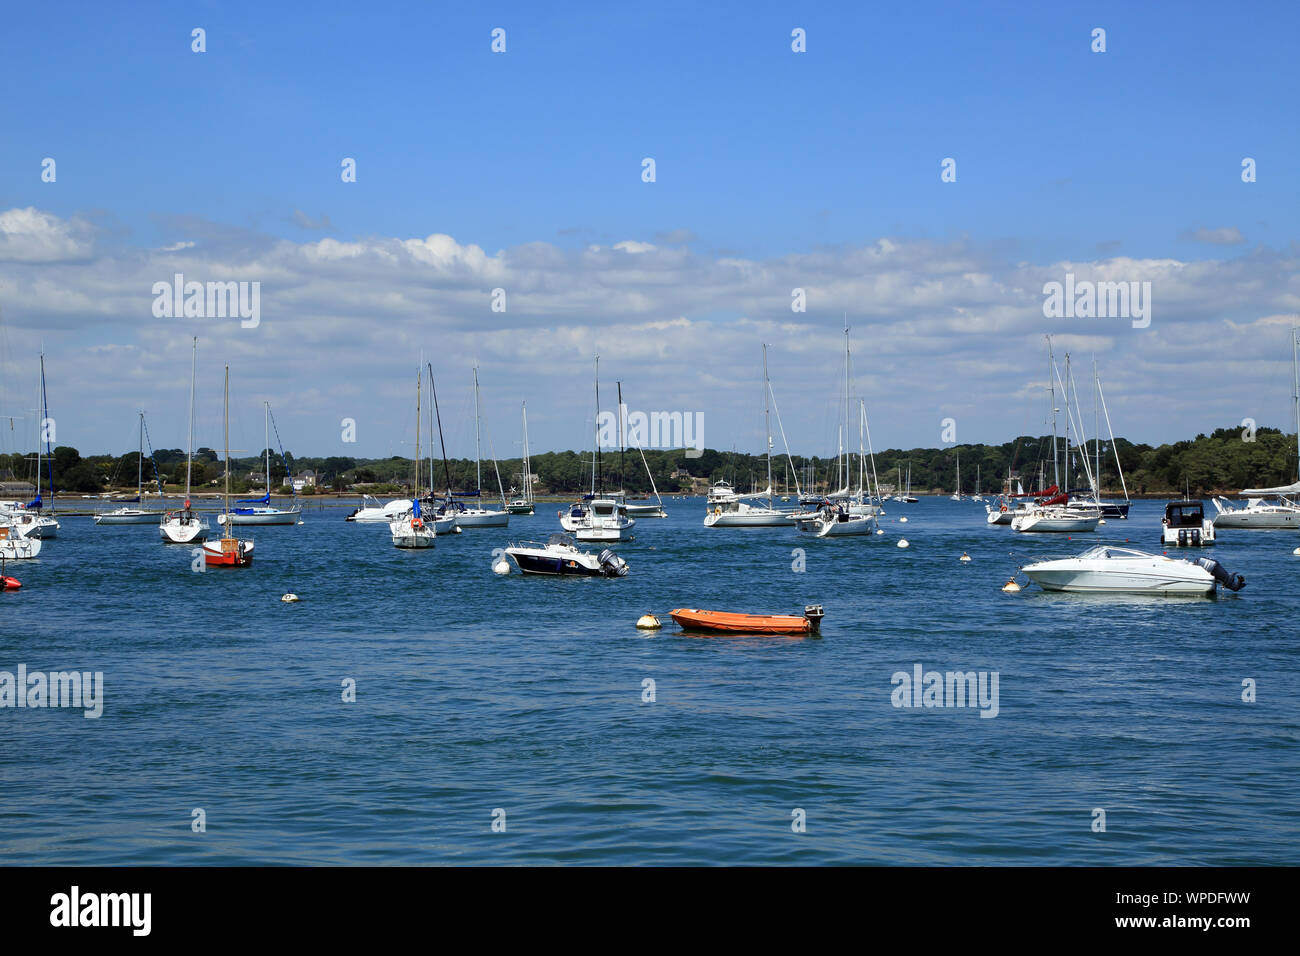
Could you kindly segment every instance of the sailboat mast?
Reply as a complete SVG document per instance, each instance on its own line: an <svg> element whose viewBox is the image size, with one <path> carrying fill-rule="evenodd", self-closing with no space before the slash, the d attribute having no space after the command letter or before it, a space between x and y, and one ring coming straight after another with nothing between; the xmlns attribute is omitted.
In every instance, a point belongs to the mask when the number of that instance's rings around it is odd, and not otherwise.
<svg viewBox="0 0 1300 956"><path fill-rule="evenodd" d="M1297 343L1297 327L1293 326L1292 332L1293 342L1293 397L1297 427L1297 477L1300 478L1300 351L1300 347Z"/></svg>
<svg viewBox="0 0 1300 956"><path fill-rule="evenodd" d="M476 429L476 492L481 492L481 440L480 409L479 388L477 372L477 365L473 367L474 385Z"/></svg>
<svg viewBox="0 0 1300 956"><path fill-rule="evenodd" d="M621 381L617 381L618 421L620 449L619 466L619 489L626 491L625 484L625 437L623 413L623 404L621 394Z"/></svg>
<svg viewBox="0 0 1300 956"><path fill-rule="evenodd" d="M768 374L766 343L762 348L763 354L764 404L765 416L765 433L767 449L766 455L767 461L768 504L769 509L773 508L771 461L772 438L770 428L769 394L770 388Z"/></svg>
<svg viewBox="0 0 1300 956"><path fill-rule="evenodd" d="M265 457L266 491L269 496L271 486L270 483L269 460L269 401L264 401L264 427Z"/></svg>
<svg viewBox="0 0 1300 956"><path fill-rule="evenodd" d="M142 462L143 440L143 424L144 414L141 410L139 417L139 439L137 497L142 504Z"/></svg>
<svg viewBox="0 0 1300 956"><path fill-rule="evenodd" d="M441 427L440 412L436 396L436 387L432 370L431 363L429 363L428 368L431 384L431 392L435 406L435 412L438 424L439 438L442 454L448 497L450 498L452 494L452 489L450 479L449 466L445 450L445 441Z"/></svg>
<svg viewBox="0 0 1300 956"><path fill-rule="evenodd" d="M230 472L228 403L229 393L229 366L225 365L225 378L223 394L224 414L224 430L225 476L225 502L226 522L229 526L229 494Z"/></svg>
<svg viewBox="0 0 1300 956"><path fill-rule="evenodd" d="M415 480L414 490L416 499L420 497L420 474L421 470L420 439L422 420L422 409L421 405L422 391L423 369L419 368L417 374L417 414L416 443L414 460Z"/></svg>
<svg viewBox="0 0 1300 956"><path fill-rule="evenodd" d="M1057 409L1055 405L1055 365L1050 336L1047 336L1047 341L1049 353L1049 389L1052 425L1053 464L1054 483L1059 488L1060 483L1059 454L1056 415Z"/></svg>
<svg viewBox="0 0 1300 956"><path fill-rule="evenodd" d="M197 337L193 337L192 344L192 366L189 417L189 427L187 457L186 488L185 495L185 508L189 509L191 486L193 443L194 409L195 375L197 347Z"/></svg>
<svg viewBox="0 0 1300 956"><path fill-rule="evenodd" d="M595 357L595 371L594 388L595 396L594 445L591 492L594 498L597 488L597 473L599 469L600 458L599 421L600 410L599 389L599 357L598 352ZM600 479L602 492L603 490L603 470Z"/></svg>
<svg viewBox="0 0 1300 956"><path fill-rule="evenodd" d="M524 498L531 505L533 498L532 489L526 413L526 400L522 405L523 449L523 461L524 469L523 482Z"/></svg>
<svg viewBox="0 0 1300 956"><path fill-rule="evenodd" d="M1098 382L1097 365L1095 355L1093 359L1094 383L1094 420L1095 448L1095 486L1094 490L1099 502L1101 493L1101 480L1100 463L1101 459L1100 436L1100 410L1098 398Z"/></svg>

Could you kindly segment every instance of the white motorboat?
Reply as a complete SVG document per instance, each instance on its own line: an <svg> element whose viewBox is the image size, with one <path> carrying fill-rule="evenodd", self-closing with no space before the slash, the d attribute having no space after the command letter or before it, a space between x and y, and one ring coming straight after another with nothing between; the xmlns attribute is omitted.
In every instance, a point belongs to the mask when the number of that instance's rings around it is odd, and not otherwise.
<svg viewBox="0 0 1300 956"><path fill-rule="evenodd" d="M1101 519L1100 511L1073 510L1062 504L1050 503L1030 506L1023 514L1016 514L1011 521L1011 526L1014 531L1021 533L1066 533L1095 531Z"/></svg>
<svg viewBox="0 0 1300 956"><path fill-rule="evenodd" d="M714 506L735 500L739 497L730 483L724 479L715 482L710 488L706 497L706 507L710 509Z"/></svg>
<svg viewBox="0 0 1300 956"><path fill-rule="evenodd" d="M1207 557L1192 561L1152 554L1125 547L1102 545L1087 550L1076 557L1045 560L1026 565L1022 569L1027 576L1045 590L1084 593L1117 593L1206 595L1214 593L1218 583L1235 592L1246 585L1242 576L1229 573L1216 561Z"/></svg>
<svg viewBox="0 0 1300 956"><path fill-rule="evenodd" d="M42 539L34 537L24 537L20 535L11 534L9 528L0 526L0 557L7 560L24 559L30 559L38 556L43 545Z"/></svg>
<svg viewBox="0 0 1300 956"><path fill-rule="evenodd" d="M608 549L604 549L597 554L581 551L569 535L556 533L551 535L546 544L531 542L513 543L504 550L522 573L555 576L622 577L628 573L628 564Z"/></svg>
<svg viewBox="0 0 1300 956"><path fill-rule="evenodd" d="M1215 526L1221 528L1252 529L1300 529L1300 480L1290 485L1259 489L1246 489L1239 493L1248 500L1244 506L1238 506L1222 496L1214 498L1213 502L1218 513L1214 520ZM1294 389L1293 394L1295 420L1297 424L1297 453L1300 454L1300 338L1294 326L1292 332Z"/></svg>
<svg viewBox="0 0 1300 956"><path fill-rule="evenodd" d="M575 535L578 541L603 542L613 542L631 540L636 521L625 514L618 499L607 497L586 497L582 503L573 505L567 514L561 513L560 522L563 529Z"/></svg>
<svg viewBox="0 0 1300 956"><path fill-rule="evenodd" d="M1162 521L1162 541L1164 545L1174 547L1196 547L1215 544L1215 528L1213 522L1205 517L1202 501L1184 501L1167 503Z"/></svg>
<svg viewBox="0 0 1300 956"><path fill-rule="evenodd" d="M192 339L192 365L187 454L186 484L184 504L182 510L164 513L159 526L161 538L164 542L186 544L205 541L208 527L206 520L192 511L190 499L193 445L194 401L195 375L197 348L197 336Z"/></svg>
<svg viewBox="0 0 1300 956"><path fill-rule="evenodd" d="M393 545L401 549L419 549L435 547L436 529L434 525L424 520L418 499L410 499L408 510L389 524L389 528Z"/></svg>
<svg viewBox="0 0 1300 956"><path fill-rule="evenodd" d="M247 525L295 525L301 523L302 505L295 501L287 508L276 508L271 503L271 478L269 464L269 427L270 419L269 402L264 402L265 458L265 483L266 493L259 498L239 499L236 505L251 505L251 507L237 507L229 512L218 516L218 524Z"/></svg>
<svg viewBox="0 0 1300 956"><path fill-rule="evenodd" d="M872 535L877 524L872 515L855 514L841 505L828 505L811 514L803 514L796 517L795 522L798 530L821 538L837 536Z"/></svg>
<svg viewBox="0 0 1300 956"><path fill-rule="evenodd" d="M154 524L158 522L160 517L159 512L131 506L127 504L121 507L94 515L93 521L98 525ZM137 491L134 501L137 504L143 501L143 471L144 413L142 410L139 414L139 433Z"/></svg>
<svg viewBox="0 0 1300 956"><path fill-rule="evenodd" d="M410 499L395 499L383 504L372 495L363 494L361 505L346 517L346 521L361 523L390 523L406 511L410 510Z"/></svg>

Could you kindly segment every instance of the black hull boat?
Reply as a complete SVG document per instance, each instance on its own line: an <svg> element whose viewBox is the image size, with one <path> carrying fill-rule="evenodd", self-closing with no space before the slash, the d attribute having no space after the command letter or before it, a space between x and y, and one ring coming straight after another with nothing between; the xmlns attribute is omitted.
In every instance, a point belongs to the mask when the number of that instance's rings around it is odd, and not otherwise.
<svg viewBox="0 0 1300 956"><path fill-rule="evenodd" d="M526 542L506 548L505 553L515 564L523 574L558 576L621 577L628 573L628 564L607 548L596 554L580 551L571 536L555 533L546 544Z"/></svg>

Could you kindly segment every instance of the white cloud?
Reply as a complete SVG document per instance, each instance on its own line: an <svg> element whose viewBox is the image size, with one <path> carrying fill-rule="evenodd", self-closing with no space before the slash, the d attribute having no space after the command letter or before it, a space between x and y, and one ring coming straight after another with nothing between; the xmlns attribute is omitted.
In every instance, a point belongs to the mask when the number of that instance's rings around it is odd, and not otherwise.
<svg viewBox="0 0 1300 956"><path fill-rule="evenodd" d="M1088 361L1098 356L1117 432L1149 441L1176 438L1252 416L1263 424L1287 425L1287 372L1287 324L1300 309L1300 246L1200 261L1130 256L1046 263L1008 261L993 243L878 238L859 246L821 248L765 259L711 256L634 240L573 250L537 241L493 252L437 232L422 238L358 237L293 243L185 221L186 234L201 238L154 250L92 242L85 224L33 209L0 211L0 303L7 341L8 407L24 407L36 351L46 348L61 439L89 451L116 449L136 407L158 409L157 443L174 447L182 440L190 335L200 335L201 392L219 377L212 369L229 359L240 397L272 400L292 447L307 454L403 454L402 437L412 425L408 381L422 353L433 361L449 405L468 394L469 366L481 360L485 404L503 455L512 442L519 401L527 397L534 448L584 447L591 418L590 359L599 350L609 383L619 379L637 408L706 410L709 445L757 449L761 444L760 345L766 341L782 414L797 451L833 453L845 313L852 329L855 393L867 398L876 445L934 445L941 417L958 413L962 440L1002 440L1043 427L1044 333ZM1153 317L1146 331L1113 319L1044 320L1042 286L1068 272L1080 279L1152 282ZM151 287L178 272L190 280L261 281L261 326L247 331L231 320L153 318ZM470 423L443 407L452 454L472 451ZM338 420L357 418L359 444L340 447ZM791 313L791 289L806 289L808 312ZM238 446L260 447L260 419L250 413L252 433ZM491 290L506 289L507 311L491 311Z"/></svg>

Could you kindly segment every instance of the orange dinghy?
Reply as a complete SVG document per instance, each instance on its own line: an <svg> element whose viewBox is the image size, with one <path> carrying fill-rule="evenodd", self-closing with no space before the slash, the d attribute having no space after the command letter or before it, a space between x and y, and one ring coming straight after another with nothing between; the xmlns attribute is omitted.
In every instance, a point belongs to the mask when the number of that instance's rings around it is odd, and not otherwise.
<svg viewBox="0 0 1300 956"><path fill-rule="evenodd" d="M819 632L823 611L821 605L808 605L803 616L760 615L696 609L675 609L669 612L675 623L687 630L735 634L760 634L805 635Z"/></svg>

